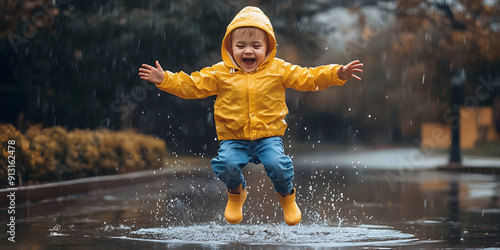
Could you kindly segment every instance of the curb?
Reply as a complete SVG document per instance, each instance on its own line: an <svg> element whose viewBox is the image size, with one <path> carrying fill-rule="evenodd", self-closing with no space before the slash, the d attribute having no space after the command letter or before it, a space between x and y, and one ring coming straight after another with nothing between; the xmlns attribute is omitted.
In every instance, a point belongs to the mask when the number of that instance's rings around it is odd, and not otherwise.
<svg viewBox="0 0 500 250"><path fill-rule="evenodd" d="M40 202L46 200L53 200L63 197L86 194L90 192L96 191L104 189L109 189L128 185L145 183L174 176L179 169L173 168L162 170L152 170L116 175L92 177L54 183L36 185L13 188L1 189L0 192L0 210L8 208L11 197L14 197L16 206L17 207L29 206L30 204Z"/></svg>

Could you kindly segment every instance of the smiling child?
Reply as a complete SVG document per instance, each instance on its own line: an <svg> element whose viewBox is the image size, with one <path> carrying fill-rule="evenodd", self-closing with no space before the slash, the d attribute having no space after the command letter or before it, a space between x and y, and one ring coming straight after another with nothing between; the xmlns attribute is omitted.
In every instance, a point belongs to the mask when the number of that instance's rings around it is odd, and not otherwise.
<svg viewBox="0 0 500 250"><path fill-rule="evenodd" d="M228 200L225 211L225 219L232 224L237 224L243 220L243 206L247 196L246 183L241 171L249 162L257 164L262 163L276 190L278 199L284 213L284 220L289 225L297 225L303 216L296 203L296 191L292 184L294 169L290 157L284 153L282 138L287 127L285 120L288 110L285 101L285 92L288 87L301 91L315 91L322 90L334 85L341 86L350 78L361 80L354 72L362 72L362 64L356 60L344 66L334 64L308 68L293 65L275 57L277 45L272 25L267 16L258 7L246 7L239 12L228 26L221 46L222 62L189 74L182 72L175 73L163 70L157 60L156 67L145 64L139 70L140 78L155 83L159 89L186 99L199 99L217 95L214 107L214 113L217 135L220 142L220 147L215 158L211 162L214 173L226 185Z"/></svg>

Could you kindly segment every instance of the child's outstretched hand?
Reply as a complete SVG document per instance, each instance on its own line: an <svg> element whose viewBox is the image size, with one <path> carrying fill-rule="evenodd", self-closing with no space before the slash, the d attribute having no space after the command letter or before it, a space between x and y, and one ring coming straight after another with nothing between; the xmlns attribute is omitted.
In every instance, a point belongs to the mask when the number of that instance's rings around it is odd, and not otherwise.
<svg viewBox="0 0 500 250"><path fill-rule="evenodd" d="M142 64L142 68L139 69L140 72L139 75L141 79L149 81L157 85L162 83L163 81L164 76L164 72L158 61L156 61L156 68L150 65L146 64Z"/></svg>
<svg viewBox="0 0 500 250"><path fill-rule="evenodd" d="M361 68L363 67L363 65L359 60L355 60L344 66L340 66L337 71L337 74L339 78L343 80L347 80L351 78L351 77L357 79L357 80L361 80L361 78L353 73L358 72L362 73L363 72Z"/></svg>

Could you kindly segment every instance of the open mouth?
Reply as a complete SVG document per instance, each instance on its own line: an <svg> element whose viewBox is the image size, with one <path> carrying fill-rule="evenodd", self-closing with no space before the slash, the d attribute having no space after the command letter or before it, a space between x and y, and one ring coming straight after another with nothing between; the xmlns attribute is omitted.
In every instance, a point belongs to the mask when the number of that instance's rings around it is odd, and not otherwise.
<svg viewBox="0 0 500 250"><path fill-rule="evenodd" d="M256 59L254 58L244 58L242 59L244 64L248 66L249 66L253 65L256 61Z"/></svg>

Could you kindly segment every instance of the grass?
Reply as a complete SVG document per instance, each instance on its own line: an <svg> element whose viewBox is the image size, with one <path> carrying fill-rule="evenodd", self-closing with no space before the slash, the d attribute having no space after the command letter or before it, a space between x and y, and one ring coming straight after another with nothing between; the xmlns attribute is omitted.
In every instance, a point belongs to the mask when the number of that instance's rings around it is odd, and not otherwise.
<svg viewBox="0 0 500 250"><path fill-rule="evenodd" d="M500 157L500 142L485 142L483 143L477 143L474 148L470 149L462 149L461 151L461 155L463 156L476 157ZM436 149L437 152L445 154L449 154L450 150L451 149L444 148L446 149Z"/></svg>
<svg viewBox="0 0 500 250"><path fill-rule="evenodd" d="M469 156L473 156L492 157L500 157L500 142L487 142L485 143L480 143L476 144L475 148L471 149L466 149L462 150L462 154Z"/></svg>

